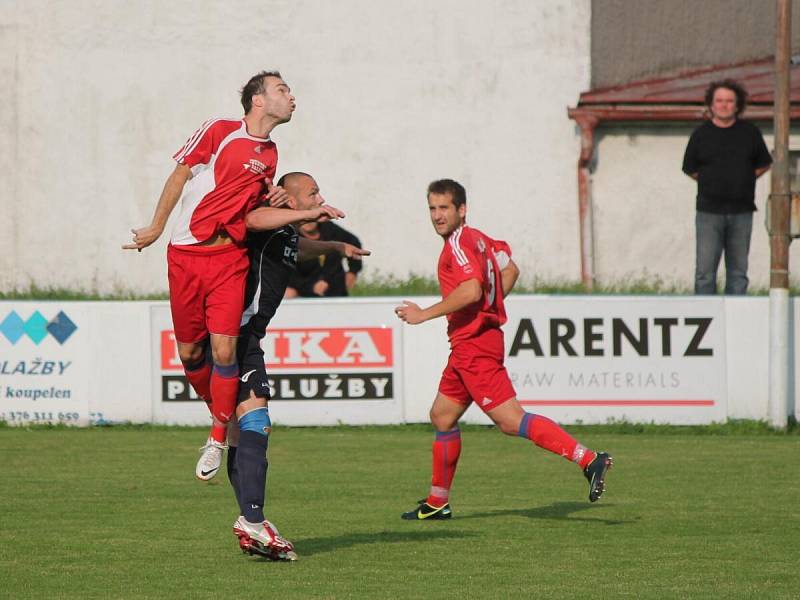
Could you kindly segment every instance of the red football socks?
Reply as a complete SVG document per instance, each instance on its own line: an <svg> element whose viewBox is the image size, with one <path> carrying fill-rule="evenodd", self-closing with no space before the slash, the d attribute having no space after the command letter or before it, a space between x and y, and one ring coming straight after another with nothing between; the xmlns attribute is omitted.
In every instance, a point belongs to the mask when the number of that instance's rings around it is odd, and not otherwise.
<svg viewBox="0 0 800 600"><path fill-rule="evenodd" d="M576 463L583 469L595 458L596 454L580 444L555 422L539 414L526 413L521 421L518 436L527 438L540 447L562 456Z"/></svg>
<svg viewBox="0 0 800 600"><path fill-rule="evenodd" d="M211 411L216 422L212 425L210 437L220 443L224 443L226 439L227 425L231 418L235 409L239 386L238 373L239 375L238 365L225 366L214 364L210 382L210 389L212 401Z"/></svg>
<svg viewBox="0 0 800 600"><path fill-rule="evenodd" d="M189 365L184 364L184 370L188 381L202 400L208 405L209 411L211 411L211 399L210 382L212 374L211 365L206 362L204 358L197 363Z"/></svg>
<svg viewBox="0 0 800 600"><path fill-rule="evenodd" d="M448 503L449 492L456 469L461 449L461 440L460 429L457 427L449 431L443 432L436 432L436 436L432 446L433 459L432 464L432 483L430 493L426 500L429 505L436 507L440 507Z"/></svg>

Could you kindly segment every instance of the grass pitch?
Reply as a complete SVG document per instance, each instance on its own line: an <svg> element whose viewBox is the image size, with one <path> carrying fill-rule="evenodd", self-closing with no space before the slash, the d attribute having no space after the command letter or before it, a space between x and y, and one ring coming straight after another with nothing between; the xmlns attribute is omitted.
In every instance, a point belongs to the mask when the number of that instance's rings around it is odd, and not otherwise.
<svg viewBox="0 0 800 600"><path fill-rule="evenodd" d="M647 432L632 435L591 427L570 429L586 445L609 450L616 458L603 499L589 505L585 480L575 466L522 440L509 438L490 428L465 427L462 457L451 496L455 518L441 522L404 522L399 519L428 489L431 433L427 427L275 429L271 441L267 515L295 545L301 559L295 563L273 563L241 554L230 528L238 513L224 473L208 484L193 479L196 450L206 436L204 430L176 428L0 429L0 598L515 598L796 598L800 588L797 463L800 436L752 433L728 435Z"/></svg>

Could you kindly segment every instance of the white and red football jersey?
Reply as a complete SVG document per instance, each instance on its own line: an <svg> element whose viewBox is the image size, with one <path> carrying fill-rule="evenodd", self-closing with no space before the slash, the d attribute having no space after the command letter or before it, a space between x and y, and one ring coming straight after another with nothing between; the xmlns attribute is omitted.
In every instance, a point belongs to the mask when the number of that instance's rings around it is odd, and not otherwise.
<svg viewBox="0 0 800 600"><path fill-rule="evenodd" d="M488 329L499 327L506 322L506 314L503 300L501 270L508 265L511 255L510 247L506 242L494 240L477 229L462 225L446 239L438 262L438 276L442 297L446 298L459 284L470 279L476 279L481 285L483 294L480 300L460 310L447 315L450 344L454 346L457 342L477 336Z"/></svg>
<svg viewBox="0 0 800 600"><path fill-rule="evenodd" d="M225 230L230 237L237 242L243 242L246 235L245 216L263 190L266 179L271 183L275 175L277 163L277 148L269 138L260 138L248 134L244 119L211 119L206 121L173 157L178 163L190 166L193 176L186 184L181 200L180 210L172 233L171 244L185 246L199 243L207 240L221 230Z"/></svg>

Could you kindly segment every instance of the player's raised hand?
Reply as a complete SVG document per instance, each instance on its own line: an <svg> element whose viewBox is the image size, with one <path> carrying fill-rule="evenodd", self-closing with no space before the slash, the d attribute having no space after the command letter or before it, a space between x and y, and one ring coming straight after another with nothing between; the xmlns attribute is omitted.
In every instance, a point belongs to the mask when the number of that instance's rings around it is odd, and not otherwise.
<svg viewBox="0 0 800 600"><path fill-rule="evenodd" d="M163 230L157 226L151 225L149 226L137 229L131 229L133 236L133 243L123 245L121 249L135 249L139 251L155 242L160 236Z"/></svg>
<svg viewBox="0 0 800 600"><path fill-rule="evenodd" d="M289 201L289 195L284 188L268 182L267 185L267 193L263 196L263 200L267 202L272 207L279 207L286 206Z"/></svg>
<svg viewBox="0 0 800 600"><path fill-rule="evenodd" d="M403 321L409 324L414 325L424 322L424 318L423 311L420 306L413 302L405 300L398 306L394 309L397 316Z"/></svg>
<svg viewBox="0 0 800 600"><path fill-rule="evenodd" d="M354 245L348 243L342 242L342 248L340 249L340 253L343 257L351 259L361 260L365 256L371 256L371 251L364 249L358 247Z"/></svg>
<svg viewBox="0 0 800 600"><path fill-rule="evenodd" d="M316 215L312 220L319 222L324 222L345 217L345 213L337 208L327 205L322 205L312 209Z"/></svg>

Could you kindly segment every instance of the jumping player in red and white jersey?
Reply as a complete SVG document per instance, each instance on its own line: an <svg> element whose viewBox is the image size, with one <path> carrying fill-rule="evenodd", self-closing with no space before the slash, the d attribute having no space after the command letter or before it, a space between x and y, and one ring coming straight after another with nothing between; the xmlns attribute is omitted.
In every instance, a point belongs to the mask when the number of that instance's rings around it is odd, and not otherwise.
<svg viewBox="0 0 800 600"><path fill-rule="evenodd" d="M394 310L399 318L412 325L443 316L447 317L451 353L441 378L438 393L429 414L436 431L433 447L433 472L430 493L415 509L401 515L405 520L446 519L452 517L449 494L461 449L461 439L458 420L474 400L504 434L526 438L543 448L560 455L578 464L589 482L589 501L595 502L603 493L605 476L613 461L607 453L591 451L580 444L558 425L546 417L525 412L519 403L504 365L504 343L501 328L507 319L503 299L511 291L519 275L508 245L466 225L466 191L457 181L444 179L430 183L427 196L431 220L436 231L445 240L438 264L438 277L443 300L425 309L406 300Z"/></svg>
<svg viewBox="0 0 800 600"><path fill-rule="evenodd" d="M240 93L245 115L240 119L212 119L203 124L173 157L177 165L165 184L150 226L133 230L133 242L122 248L142 250L157 240L178 200L182 202L167 252L171 310L179 355L189 382L209 406L214 423L196 468L196 476L203 480L212 478L220 467L227 426L235 409L239 386L236 345L244 300L245 282L249 264L245 242L245 216L259 199L278 207L287 200L286 191L271 184L277 168L277 150L269 135L276 125L290 121L296 101L279 73L263 71L250 79Z"/></svg>

